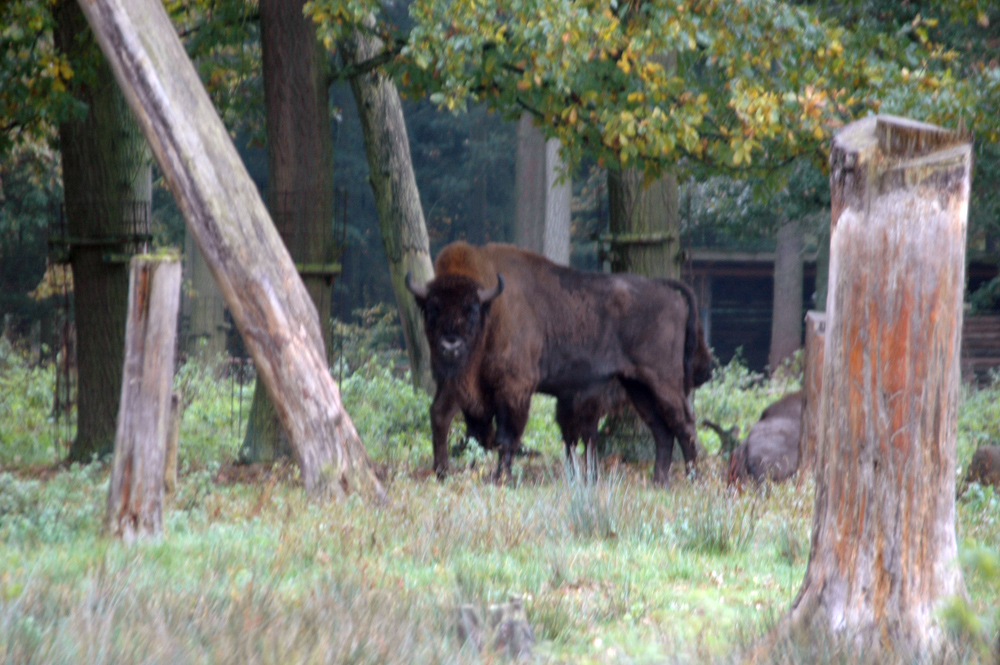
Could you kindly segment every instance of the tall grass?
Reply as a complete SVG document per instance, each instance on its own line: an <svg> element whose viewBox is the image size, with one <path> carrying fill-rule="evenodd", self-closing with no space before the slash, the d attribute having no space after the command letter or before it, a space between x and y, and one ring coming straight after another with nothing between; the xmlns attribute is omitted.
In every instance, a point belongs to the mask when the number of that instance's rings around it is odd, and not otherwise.
<svg viewBox="0 0 1000 665"><path fill-rule="evenodd" d="M108 469L99 464L39 473L28 424L45 422L35 413L49 402L23 399L14 421L4 420L0 478L0 663L493 663L494 656L476 654L457 639L455 611L469 603L480 610L519 595L539 641L534 659L545 662L736 662L788 609L805 571L811 529L812 483L780 485L762 493L729 494L723 483L719 459L706 458L696 481L677 474L666 492L650 485L650 465L604 467L593 484L567 480L550 398L535 401L526 443L542 454L515 461L516 479L503 488L486 482L496 458L472 445L454 463L456 472L441 484L431 479L426 397L414 391L394 359L355 351L342 385L345 402L373 458L388 478L389 500L370 507L357 498L321 506L308 502L288 471L280 467L254 484L221 482L216 469L234 458L239 437L230 430L232 392L220 365L194 363L179 374L190 402L181 431L182 473L177 493L166 504L164 540L128 548L102 537L101 530ZM986 557L972 555L1000 543L1000 514L993 489L972 486L959 499L956 513L970 598L949 610L948 623L970 662L989 663L988 639L996 639L997 580ZM733 365L698 392L698 409L724 425L745 428L792 384L773 385ZM990 438L1000 389L964 394L960 436L967 442ZM768 654L773 663L864 663L866 656L832 643L816 651L789 644ZM7 361L28 395L49 378L8 355ZM969 459L972 446L959 450L960 465Z"/></svg>

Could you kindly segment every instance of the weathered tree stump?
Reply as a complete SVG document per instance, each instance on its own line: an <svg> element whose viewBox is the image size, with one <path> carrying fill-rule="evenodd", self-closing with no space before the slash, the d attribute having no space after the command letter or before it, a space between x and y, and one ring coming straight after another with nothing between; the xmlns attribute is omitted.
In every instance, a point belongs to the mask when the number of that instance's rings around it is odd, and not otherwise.
<svg viewBox="0 0 1000 665"><path fill-rule="evenodd" d="M802 483L812 472L817 453L816 448L818 436L818 421L821 392L825 339L826 316L824 312L810 311L805 318L804 369L802 383L803 399L800 444L798 466L798 483Z"/></svg>
<svg viewBox="0 0 1000 665"><path fill-rule="evenodd" d="M162 533L162 508L164 488L164 463L169 424L177 318L180 300L181 264L177 257L158 257L138 256L131 259L125 343L125 361L107 509L106 524L110 534L129 542L141 537L156 537Z"/></svg>
<svg viewBox="0 0 1000 665"><path fill-rule="evenodd" d="M971 141L969 135L895 117L877 116L850 124L835 136L830 158L832 210L830 275L820 413L813 535L808 570L789 617L792 627L829 633L865 649L888 649L925 655L935 652L944 642L936 611L942 599L964 592L955 536L955 465L965 243L971 172Z"/></svg>

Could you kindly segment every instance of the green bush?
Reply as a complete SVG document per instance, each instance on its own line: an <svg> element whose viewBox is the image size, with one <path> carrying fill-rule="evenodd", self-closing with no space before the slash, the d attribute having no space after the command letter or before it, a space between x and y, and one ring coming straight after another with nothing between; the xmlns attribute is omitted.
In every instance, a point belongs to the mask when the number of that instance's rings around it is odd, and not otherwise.
<svg viewBox="0 0 1000 665"><path fill-rule="evenodd" d="M707 419L726 429L734 427L738 428L738 438L743 440L766 407L788 393L800 389L800 377L791 372L781 373L777 379L769 380L762 374L749 370L738 353L730 363L715 370L712 380L697 389L694 398L695 413L700 422ZM702 426L699 430L699 439L711 455L720 450L720 439L714 431Z"/></svg>
<svg viewBox="0 0 1000 665"><path fill-rule="evenodd" d="M6 338L0 337L0 469L36 466L53 463L59 460L62 454L60 443L67 432L73 433L75 426L75 408L57 421L53 412L54 391L56 382L55 364L35 365L29 361L27 354L11 345Z"/></svg>

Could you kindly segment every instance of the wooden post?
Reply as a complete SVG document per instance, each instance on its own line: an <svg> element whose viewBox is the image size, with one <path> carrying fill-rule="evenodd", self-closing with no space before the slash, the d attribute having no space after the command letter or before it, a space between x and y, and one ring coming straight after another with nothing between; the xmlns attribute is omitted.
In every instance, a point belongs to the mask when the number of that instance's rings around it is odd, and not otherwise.
<svg viewBox="0 0 1000 665"><path fill-rule="evenodd" d="M177 257L158 257L138 256L131 259L123 379L107 509L107 528L110 534L131 543L139 537L158 537L162 532L162 517L164 458L168 431L175 344L181 280L181 264Z"/></svg>
<svg viewBox="0 0 1000 665"><path fill-rule="evenodd" d="M176 490L180 423L182 415L183 392L174 390L171 394L169 416L169 424L166 445L164 468L164 489L167 494L171 494Z"/></svg>
<svg viewBox="0 0 1000 665"><path fill-rule="evenodd" d="M798 483L802 482L812 471L814 465L818 435L818 420L822 381L825 336L826 316L824 312L810 311L805 318L805 333L804 366L802 392L803 398L798 470Z"/></svg>
<svg viewBox="0 0 1000 665"><path fill-rule="evenodd" d="M884 649L925 657L943 646L944 633L938 622L940 602L966 589L958 562L955 528L955 466L966 230L971 174L972 143L968 135L887 115L852 122L835 136L831 153L831 251L812 545L806 577L791 610L790 622L814 635L817 629L851 640L868 654Z"/></svg>

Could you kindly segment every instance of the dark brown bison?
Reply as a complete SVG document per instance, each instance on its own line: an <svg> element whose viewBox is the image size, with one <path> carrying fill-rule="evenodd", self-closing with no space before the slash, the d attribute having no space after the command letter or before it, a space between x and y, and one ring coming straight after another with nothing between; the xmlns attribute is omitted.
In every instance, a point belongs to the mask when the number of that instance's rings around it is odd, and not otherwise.
<svg viewBox="0 0 1000 665"><path fill-rule="evenodd" d="M576 451L577 445L582 442L584 449L583 461L579 465L585 477L592 477L596 471L596 444L600 419L607 414L629 408L630 397L617 379L603 384L595 384L587 389L566 397L559 397L556 406L556 420L563 437L567 458L571 471L578 465ZM691 391L707 382L712 376L711 356L704 339L704 332L696 315L687 319L690 330L685 330L685 396L689 396ZM686 284L672 280L657 280L680 292L687 302L689 312L697 312L694 294Z"/></svg>
<svg viewBox="0 0 1000 665"><path fill-rule="evenodd" d="M694 417L687 400L701 357L708 358L689 288L679 283L627 275L578 271L555 264L536 254L508 245L492 244L477 248L460 241L444 248L435 261L436 277L423 287L406 281L423 312L437 392L430 410L434 451L434 467L439 476L447 473L447 434L455 414L461 409L474 437L496 444L499 458L495 476L498 480L510 472L512 453L519 447L534 392L553 394L569 413L578 414L573 401L580 395L584 404L617 380L654 435L657 449L653 480L662 484L667 481L674 436L678 439L688 465L696 458Z"/></svg>
<svg viewBox="0 0 1000 665"><path fill-rule="evenodd" d="M752 427L745 441L736 448L731 455L728 473L728 484L739 486L748 478L761 482L767 479L776 482L782 482L795 473L798 463L801 427L802 391L796 391L785 396L765 409L757 423Z"/></svg>
<svg viewBox="0 0 1000 665"><path fill-rule="evenodd" d="M983 445L975 451L969 466L966 477L966 483L975 482L984 485L992 485L1000 489L1000 445Z"/></svg>

